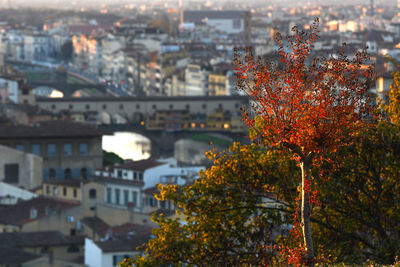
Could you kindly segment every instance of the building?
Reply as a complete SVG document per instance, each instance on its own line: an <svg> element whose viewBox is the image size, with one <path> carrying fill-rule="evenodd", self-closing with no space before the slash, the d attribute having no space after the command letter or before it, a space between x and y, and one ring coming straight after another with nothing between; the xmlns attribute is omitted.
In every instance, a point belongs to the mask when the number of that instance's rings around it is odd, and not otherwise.
<svg viewBox="0 0 400 267"><path fill-rule="evenodd" d="M131 257L137 256L142 253L135 249L147 242L150 238L150 234L142 234L140 235L133 235L128 238L115 239L100 241L95 242L90 239L86 238L85 241L85 266L92 267L117 267L119 262Z"/></svg>
<svg viewBox="0 0 400 267"><path fill-rule="evenodd" d="M43 161L41 157L32 153L21 151L20 152L21 148L18 143L18 146L16 145L12 148L6 146L0 145L0 180L8 184L30 190L37 187L41 184L42 178Z"/></svg>
<svg viewBox="0 0 400 267"><path fill-rule="evenodd" d="M39 257L45 257L41 261L33 263L26 266L81 266L83 265L74 263L78 258L83 256L84 236L66 236L58 231L38 231L36 232L22 232L0 233L0 251L4 248L9 248L20 249L26 253L30 253ZM64 261L65 265L62 265L60 261ZM10 265L8 266L18 266L20 265ZM38 264L41 262L42 265Z"/></svg>
<svg viewBox="0 0 400 267"><path fill-rule="evenodd" d="M195 10L184 10L184 23L193 23L196 25L205 24L209 26L214 27L216 30L230 34L245 34L244 36L248 41L250 34L250 24L251 16L249 11L219 11L203 10L199 11Z"/></svg>
<svg viewBox="0 0 400 267"><path fill-rule="evenodd" d="M18 201L23 200L28 200L36 197L38 196L30 191L2 182L0 182L0 205L13 205L17 203Z"/></svg>
<svg viewBox="0 0 400 267"><path fill-rule="evenodd" d="M0 144L15 148L23 152L29 152L43 158L43 179L55 178L59 179L80 178L87 179L94 169L101 168L103 163L102 144L102 136L105 132L91 126L65 121L50 121L48 122L41 122L32 126L14 125L0 125Z"/></svg>
<svg viewBox="0 0 400 267"><path fill-rule="evenodd" d="M81 213L81 208L79 203L75 201L71 201L42 197L38 197L29 200L21 201L15 204L0 209L0 232L26 232L50 230L57 230L66 235L76 235L79 229L77 221Z"/></svg>
<svg viewBox="0 0 400 267"><path fill-rule="evenodd" d="M48 197L52 197L61 199L77 201L82 201L81 186L82 188L82 181L78 179L68 179L62 180L51 179L43 181L40 193L44 196Z"/></svg>

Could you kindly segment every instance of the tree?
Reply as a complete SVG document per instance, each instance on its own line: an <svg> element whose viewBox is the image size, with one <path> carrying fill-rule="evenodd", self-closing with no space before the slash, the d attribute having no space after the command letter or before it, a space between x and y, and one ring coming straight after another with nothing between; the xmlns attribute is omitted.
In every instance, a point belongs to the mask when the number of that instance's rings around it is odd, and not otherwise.
<svg viewBox="0 0 400 267"><path fill-rule="evenodd" d="M72 59L73 53L73 44L71 40L66 40L61 47L61 55L63 60L68 61Z"/></svg>
<svg viewBox="0 0 400 267"><path fill-rule="evenodd" d="M368 259L381 264L391 264L395 261L395 257L400 255L400 144L399 127L384 120L365 128L354 137L354 141L350 146L341 148L336 153L331 153L329 162L325 162L321 167L325 172L327 177L320 180L316 186L319 191L319 198L322 204L315 212L312 219L314 223L317 242L324 243L326 249L331 249L339 261L349 263L361 263ZM320 174L314 173L317 178Z"/></svg>
<svg viewBox="0 0 400 267"><path fill-rule="evenodd" d="M328 58L312 57L313 44L318 38L318 20L316 19L310 33L301 32L294 28L294 35L287 37L285 45L279 33L276 37L281 64L277 65L269 63L267 59L255 58L249 48L245 60L236 52L235 61L236 69L238 76L238 89L246 93L252 99L251 112L244 112L245 120L250 130L250 135L252 139L266 147L289 151L299 163L302 172L301 189L301 220L300 224L304 241L305 261L308 265L313 265L314 257L314 250L311 233L311 224L310 220L311 210L310 199L311 175L310 171L314 160L323 158L327 153L347 144L351 139L351 135L363 125L360 121L370 111L368 93L370 82L369 78L372 74L372 67L364 67L363 64L368 58L365 50L356 53L353 59L345 57L344 46L337 56Z"/></svg>
<svg viewBox="0 0 400 267"><path fill-rule="evenodd" d="M273 251L268 248L274 244L276 237L286 233L288 226L284 227L289 220L285 214L293 209L292 203L297 194L297 186L293 174L299 170L293 161L277 153L260 148L255 145L244 146L234 143L228 151L215 153L209 151L208 156L213 162L213 166L200 173L200 178L195 181L193 185L182 187L168 185L160 187L160 193L157 197L161 200L170 199L181 209L177 210L186 223L181 223L179 218L175 219L154 216L153 220L158 223L160 227L152 231L155 238L150 240L144 247L145 252L143 257L123 263L123 267L133 263L139 266L154 266L164 264L171 264L178 265L185 264L203 266L249 265L258 266L270 264L274 257Z"/></svg>

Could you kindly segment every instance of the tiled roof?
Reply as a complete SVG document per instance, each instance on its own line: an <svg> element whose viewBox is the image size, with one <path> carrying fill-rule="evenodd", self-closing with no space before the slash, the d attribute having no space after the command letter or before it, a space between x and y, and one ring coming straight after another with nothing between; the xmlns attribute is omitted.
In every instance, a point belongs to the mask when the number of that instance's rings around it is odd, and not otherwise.
<svg viewBox="0 0 400 267"><path fill-rule="evenodd" d="M94 217L84 217L81 221L81 223L93 230L95 231L95 233L100 235L104 237L107 233L110 226L97 216L92 216Z"/></svg>
<svg viewBox="0 0 400 267"><path fill-rule="evenodd" d="M42 256L38 255L32 253L26 252L21 249L12 248L6 247L0 249L0 265L3 266L21 266L19 265L41 257Z"/></svg>
<svg viewBox="0 0 400 267"><path fill-rule="evenodd" d="M0 246L1 250L6 247L21 248L33 247L48 246L78 245L84 245L84 236L67 236L63 235L60 231L38 231L36 232L20 232L4 233L0 233Z"/></svg>
<svg viewBox="0 0 400 267"><path fill-rule="evenodd" d="M57 199L42 197L35 198L25 201L18 202L17 204L1 208L0 209L0 224L21 225L38 219L46 216L50 214L56 210L65 210L76 207L81 205L77 202ZM34 208L37 212L36 217L31 217L31 212Z"/></svg>
<svg viewBox="0 0 400 267"><path fill-rule="evenodd" d="M141 246L148 241L151 237L151 235L147 234L143 234L145 235L134 235L124 239L113 239L101 242L102 241L96 242L96 243L99 248L104 252L119 252L132 251L136 251L136 248Z"/></svg>
<svg viewBox="0 0 400 267"><path fill-rule="evenodd" d="M50 121L42 122L38 123L33 126L17 125L0 125L0 138L6 139L15 138L49 138L82 137L97 137L101 136L106 133L105 131L88 125L73 122L69 121Z"/></svg>
<svg viewBox="0 0 400 267"><path fill-rule="evenodd" d="M151 232L153 228L149 226L145 225L141 225L130 223L126 223L124 224L112 227L112 232L113 236L124 236L130 234L136 235L140 235L151 234Z"/></svg>
<svg viewBox="0 0 400 267"><path fill-rule="evenodd" d="M133 161L125 163L120 165L114 166L115 169L123 169L139 171L145 171L145 170L165 164L165 163L152 160L149 159L147 160Z"/></svg>

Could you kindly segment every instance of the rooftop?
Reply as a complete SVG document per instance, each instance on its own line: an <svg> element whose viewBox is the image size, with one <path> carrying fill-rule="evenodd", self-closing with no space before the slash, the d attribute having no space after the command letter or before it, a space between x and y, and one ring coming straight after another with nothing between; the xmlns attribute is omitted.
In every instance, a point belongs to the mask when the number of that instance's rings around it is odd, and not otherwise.
<svg viewBox="0 0 400 267"><path fill-rule="evenodd" d="M119 165L114 166L115 169L122 169L139 171L143 171L162 165L167 164L163 162L154 161L156 160L146 159L148 160L133 161L129 162Z"/></svg>
<svg viewBox="0 0 400 267"><path fill-rule="evenodd" d="M73 122L69 121L57 121L53 121L39 122L32 126L22 125L0 125L0 139L27 138L54 138L77 137L99 137L107 133L106 131L87 125Z"/></svg>
<svg viewBox="0 0 400 267"><path fill-rule="evenodd" d="M44 197L43 196L35 198L25 201L18 202L17 204L1 208L0 209L0 223L3 224L17 225L18 226L38 219L50 215L54 211L65 210L79 206L80 204L77 202ZM31 211L36 209L36 216L32 216Z"/></svg>
<svg viewBox="0 0 400 267"><path fill-rule="evenodd" d="M2 251L6 247L23 248L30 247L53 246L84 244L84 236L66 236L59 231L37 231L33 232L20 232L4 233L0 233L0 247Z"/></svg>

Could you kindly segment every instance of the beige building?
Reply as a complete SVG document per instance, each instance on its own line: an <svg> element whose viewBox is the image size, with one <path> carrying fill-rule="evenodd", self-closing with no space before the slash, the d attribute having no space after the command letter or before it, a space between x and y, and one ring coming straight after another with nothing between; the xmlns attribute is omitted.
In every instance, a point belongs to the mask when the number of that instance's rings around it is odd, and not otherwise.
<svg viewBox="0 0 400 267"><path fill-rule="evenodd" d="M81 201L82 199L81 187L82 181L78 179L70 179L62 180L50 179L46 181L43 181L41 191L41 195L48 197L52 197L61 199L77 201Z"/></svg>
<svg viewBox="0 0 400 267"><path fill-rule="evenodd" d="M28 189L32 189L39 186L42 180L42 170L43 162L41 157L30 153L24 152L19 150L21 147L12 148L0 145L0 180L9 184L23 188Z"/></svg>
<svg viewBox="0 0 400 267"><path fill-rule="evenodd" d="M102 139L103 131L91 126L65 121L51 121L47 122L40 122L33 126L9 125L0 125L0 144L15 148L24 152L30 152L43 158L43 180L54 178L62 179L77 178L87 179L94 169L101 168L103 163L102 144Z"/></svg>
<svg viewBox="0 0 400 267"><path fill-rule="evenodd" d="M226 75L210 73L208 77L208 92L210 96L225 96L229 94L228 87L228 82L227 77Z"/></svg>

